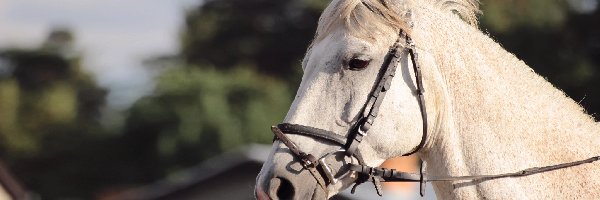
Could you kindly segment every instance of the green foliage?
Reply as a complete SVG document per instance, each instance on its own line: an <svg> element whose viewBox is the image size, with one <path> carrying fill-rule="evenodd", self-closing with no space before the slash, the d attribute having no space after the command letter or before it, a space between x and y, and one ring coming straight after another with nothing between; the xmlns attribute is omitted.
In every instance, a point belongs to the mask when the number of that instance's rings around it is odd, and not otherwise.
<svg viewBox="0 0 600 200"><path fill-rule="evenodd" d="M207 158L215 156L223 152L247 143L270 143L273 137L268 127L281 121L290 105L293 94L300 79L300 61L314 33L319 14L328 1L317 0L305 1L292 0L274 1L252 0L230 0L226 1L208 1L195 9L188 10L181 38L181 62L172 64L179 67L168 68L157 79L154 93L137 101L128 111L122 134L114 140L118 147L113 149L122 160L110 166L129 176L112 181L123 184L141 184L161 178L176 170L196 164Z"/></svg>
<svg viewBox="0 0 600 200"><path fill-rule="evenodd" d="M578 0L521 0L499 1L484 0L482 8L484 14L481 20L483 29L489 31L489 34L508 50L524 61L538 73L563 90L585 108L598 119L594 114L600 111L600 83L600 28L596 25L600 23L600 9L587 13L577 12L569 2L578 2Z"/></svg>
<svg viewBox="0 0 600 200"><path fill-rule="evenodd" d="M37 49L31 50L6 50L0 54L0 58L6 60L14 69L10 77L0 80L0 96L2 100L0 124L0 144L3 150L3 156L10 158L25 155L33 156L41 153L40 149L43 136L50 134L63 134L61 130L50 129L53 127L59 127L80 126L80 123L89 124L98 124L93 120L98 117L100 108L104 102L103 98L107 91L96 86L94 80L90 79L88 74L79 70L79 60L75 58L67 58L58 53ZM97 94L91 99L83 94L93 94Z"/></svg>
<svg viewBox="0 0 600 200"><path fill-rule="evenodd" d="M46 198L51 198L70 196L82 196L101 181L92 184L86 183L86 179L96 176L89 171L89 158L98 157L97 150L102 148L91 144L103 142L103 136L106 131L100 125L98 120L107 90L97 86L95 82L90 75L80 69L80 59L72 54L67 54L70 48L68 37L61 42L57 40L52 44L57 48L49 48L45 46L35 49L14 49L0 50L0 59L5 70L0 79L0 157L8 162L12 169L28 188L40 193ZM71 34L66 30L62 30L64 34Z"/></svg>
<svg viewBox="0 0 600 200"><path fill-rule="evenodd" d="M329 2L325 0L279 0L275 1L255 0L227 0L225 1L209 1L195 9L188 11L182 36L181 43L182 48L181 55L187 63L200 67L205 66L216 66L220 69L228 69L251 62L250 66L261 73L283 77L294 86L299 82L300 70L300 61L314 34L320 13Z"/></svg>
<svg viewBox="0 0 600 200"><path fill-rule="evenodd" d="M497 32L504 32L512 30L519 27L530 27L542 29L551 29L556 28L564 24L568 17L569 6L566 0L519 0L489 1L483 0L481 7L485 16L481 20L485 27Z"/></svg>
<svg viewBox="0 0 600 200"><path fill-rule="evenodd" d="M143 98L134 105L130 112L126 127L126 137L136 135L153 135L152 145L142 145L150 149L141 150L158 154L150 156L167 161L166 165L170 165L166 170L183 165L190 165L224 151L249 143L269 143L273 137L269 132L269 126L276 123L282 119L291 101L291 95L286 84L282 81L263 75L258 74L247 67L239 67L227 70L202 69L198 67L181 67L168 70L159 77L154 95Z"/></svg>

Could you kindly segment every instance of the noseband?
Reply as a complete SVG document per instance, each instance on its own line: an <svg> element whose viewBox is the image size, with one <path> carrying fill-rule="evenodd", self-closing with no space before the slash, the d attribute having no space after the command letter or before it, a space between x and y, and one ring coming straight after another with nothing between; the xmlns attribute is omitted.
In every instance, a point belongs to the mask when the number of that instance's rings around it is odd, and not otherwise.
<svg viewBox="0 0 600 200"><path fill-rule="evenodd" d="M420 173L401 172L394 169L390 169L366 166L358 147L366 135L377 117L381 105L387 92L390 88L397 66L400 61L402 52L406 52L410 55L416 80L416 93L423 123L423 132L421 142L412 150L402 156L414 154L422 148L426 142L428 126L421 69L418 64L418 56L415 50L415 46L410 37L401 31L397 40L390 49L384 60L374 87L361 111L360 117L350 130L347 139L333 132L313 127L296 124L284 123L271 127L276 139L282 141L299 161L305 169L309 171L323 190L328 193L327 185L335 184L337 180L325 159L334 153L328 153L318 159L314 155L301 151L285 134L301 135L330 142L341 147L340 151L344 152L345 156L356 159L359 164L348 163L348 169L357 173L358 177L351 191L353 194L357 186L365 182L370 181L374 184L378 195L382 196L381 181L392 182L420 182L420 196L424 195L425 186L426 182L443 181L480 180L480 181L511 177L521 177L575 166L600 160L600 156L593 157L583 160L541 167L534 167L515 172L492 175L459 176L439 177L429 177L425 175L425 163L421 161ZM404 38L407 46L401 46L400 41Z"/></svg>
<svg viewBox="0 0 600 200"><path fill-rule="evenodd" d="M351 163L349 169L360 173L352 190L353 194L357 186L369 180L373 182L379 195L381 195L380 179L378 178L379 170L371 170L376 168L369 167L364 165L364 161L358 149L359 144L368 133L378 115L381 105L385 97L391 86L392 80L395 75L397 66L401 59L401 53L406 52L411 58L416 80L416 92L423 123L423 132L420 144L403 156L411 155L419 150L424 146L427 135L427 115L425 106L423 85L422 81L421 70L417 62L417 55L415 51L415 47L410 37L401 31L398 38L385 57L373 89L370 93L367 101L362 108L360 117L350 130L347 139L333 132L303 125L284 123L271 128L277 139L281 140L300 161L304 167L313 175L319 185L327 192L327 186L337 181L329 167L324 161L329 154L318 159L313 154L308 154L300 150L285 134L302 135L330 142L339 146L346 156L357 159L358 165ZM384 172L389 176L397 176L398 172L394 170L389 170ZM403 38L406 42L406 47L400 44ZM363 173L365 170L370 172ZM408 51L401 51L404 49Z"/></svg>

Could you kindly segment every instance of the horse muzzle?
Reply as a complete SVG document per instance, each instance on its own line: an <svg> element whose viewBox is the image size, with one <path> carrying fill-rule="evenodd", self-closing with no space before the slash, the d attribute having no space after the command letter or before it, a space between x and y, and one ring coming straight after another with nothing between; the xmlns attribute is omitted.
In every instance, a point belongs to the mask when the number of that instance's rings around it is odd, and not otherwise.
<svg viewBox="0 0 600 200"><path fill-rule="evenodd" d="M295 170L293 164L285 166L282 168L272 167L266 170L264 165L263 170L257 180L255 194L256 198L260 200L300 200L309 199L318 200L327 199L328 196L326 191L320 186L310 173L305 170Z"/></svg>

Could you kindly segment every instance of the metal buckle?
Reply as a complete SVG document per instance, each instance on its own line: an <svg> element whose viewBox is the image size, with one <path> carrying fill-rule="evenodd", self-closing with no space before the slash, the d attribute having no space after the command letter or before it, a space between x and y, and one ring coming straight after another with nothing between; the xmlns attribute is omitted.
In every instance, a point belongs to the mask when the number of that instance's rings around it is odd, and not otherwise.
<svg viewBox="0 0 600 200"><path fill-rule="evenodd" d="M367 133L363 131L362 128L363 125L360 125L357 130L357 132L359 135L364 137L366 134Z"/></svg>
<svg viewBox="0 0 600 200"><path fill-rule="evenodd" d="M326 160L329 156L336 154L334 153L342 152L342 153L346 151L344 148L342 148L338 150L333 152L328 153L322 156L318 161L318 165L322 166L321 168L323 173L324 173L328 180L328 184L335 184L340 180L334 177L336 176L333 174L333 170L327 165ZM350 163L352 163L354 162L354 158L353 156L349 156L344 153L343 155L350 158ZM347 163L342 164L345 165L347 165Z"/></svg>
<svg viewBox="0 0 600 200"><path fill-rule="evenodd" d="M318 162L316 158L311 154L301 154L299 156L302 161L303 166L306 168L313 168L317 166L319 164L314 162Z"/></svg>
<svg viewBox="0 0 600 200"><path fill-rule="evenodd" d="M322 170L325 174L327 178L329 183L327 184L336 184L338 181L338 179L334 177L333 173L330 167L329 167L325 161L326 157L324 157L318 160L319 164L320 165L322 166Z"/></svg>
<svg viewBox="0 0 600 200"><path fill-rule="evenodd" d="M311 168L315 167L314 163L310 162L312 161L306 160L302 160L305 162L302 162L303 167L306 168Z"/></svg>

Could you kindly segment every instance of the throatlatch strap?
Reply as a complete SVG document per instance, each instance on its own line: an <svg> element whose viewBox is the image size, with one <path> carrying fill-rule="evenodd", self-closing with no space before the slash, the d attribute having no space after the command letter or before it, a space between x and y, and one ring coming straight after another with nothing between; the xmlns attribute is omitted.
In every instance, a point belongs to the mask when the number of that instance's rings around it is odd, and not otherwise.
<svg viewBox="0 0 600 200"><path fill-rule="evenodd" d="M422 74L420 66L418 62L418 55L415 49L416 48L411 38L407 36L406 39L408 46L408 51L411 57L411 60L413 64L413 70L415 74L418 100L418 102L420 109L423 122L423 128L422 137L419 145L414 149L408 153L404 154L404 156L412 155L418 151L424 146L427 139L428 125L428 120L425 102L424 95L425 91L422 80Z"/></svg>

